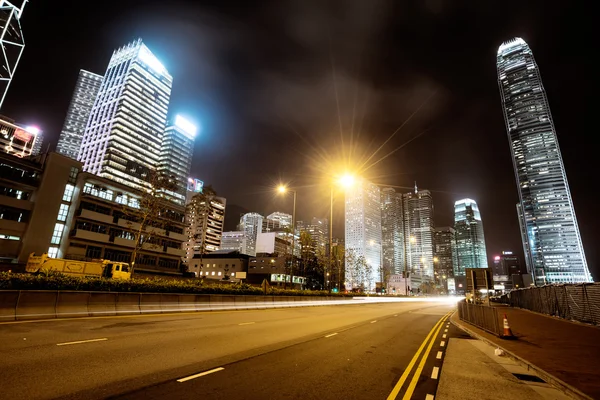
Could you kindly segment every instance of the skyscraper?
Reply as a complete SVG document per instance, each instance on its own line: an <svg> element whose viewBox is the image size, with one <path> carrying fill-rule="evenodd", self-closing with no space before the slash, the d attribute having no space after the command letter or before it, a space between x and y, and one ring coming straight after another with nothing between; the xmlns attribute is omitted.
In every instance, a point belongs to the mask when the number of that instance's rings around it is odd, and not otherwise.
<svg viewBox="0 0 600 400"><path fill-rule="evenodd" d="M503 110L519 194L519 205L523 238L527 266L534 275L536 284L592 282L585 256L572 200L549 106L539 70L529 46L522 38L515 38L499 46L497 57L498 80Z"/></svg>
<svg viewBox="0 0 600 400"><path fill-rule="evenodd" d="M404 270L404 240L402 214L402 195L398 193L392 188L383 188L381 191L382 217L382 254L383 268L386 273L393 274L401 274Z"/></svg>
<svg viewBox="0 0 600 400"><path fill-rule="evenodd" d="M74 159L78 156L86 126L96 98L100 89L103 78L102 76L82 69L79 72L74 91L67 113L59 139L56 151L59 153Z"/></svg>
<svg viewBox="0 0 600 400"><path fill-rule="evenodd" d="M186 260L189 265L194 255L201 254L203 255L220 249L224 222L226 199L222 197L213 197L205 212L200 213L196 212L201 208L203 199L196 196L197 192L188 192L187 197L186 222L187 225L186 232L188 240L186 244Z"/></svg>
<svg viewBox="0 0 600 400"><path fill-rule="evenodd" d="M172 201L179 204L185 204L187 187L189 186L189 177L193 152L193 144L197 129L192 123L179 115L176 115L173 122L166 127L163 134L161 143L158 167L158 172L163 175L169 176L175 181L177 189L174 191L166 191L165 195Z"/></svg>
<svg viewBox="0 0 600 400"><path fill-rule="evenodd" d="M256 242L258 233L262 233L263 221L264 217L257 213L253 212L251 213L247 213L241 216L239 225L238 226L238 231L243 231L245 235L245 245L242 249L242 253L252 256L256 256Z"/></svg>
<svg viewBox="0 0 600 400"><path fill-rule="evenodd" d="M269 221L273 221L273 225L277 226L278 228L282 228L291 227L292 223L292 215L287 213L277 211L268 215L266 218Z"/></svg>
<svg viewBox="0 0 600 400"><path fill-rule="evenodd" d="M404 233L405 237L406 257L408 265L408 269L411 274L411 281L414 289L420 288L421 283L434 281L434 222L433 217L434 211L432 197L430 191L426 190L418 190L415 184L415 189L414 193L403 194Z"/></svg>
<svg viewBox="0 0 600 400"><path fill-rule="evenodd" d="M0 0L0 45L3 51L0 56L1 63L0 72L0 109L17 67L25 45L20 24L20 20L26 1L23 1L20 8L5 0Z"/></svg>
<svg viewBox="0 0 600 400"><path fill-rule="evenodd" d="M150 188L148 178L158 167L172 83L172 77L165 68L140 39L116 50L112 56L95 102L86 128L78 158L84 165L84 170L121 183L139 190Z"/></svg>
<svg viewBox="0 0 600 400"><path fill-rule="evenodd" d="M448 289L448 279L453 280L453 274L456 257L456 253L455 230L451 227L440 227L435 229L435 233L434 266L434 273L436 277L436 281L446 289Z"/></svg>
<svg viewBox="0 0 600 400"><path fill-rule="evenodd" d="M355 185L347 189L345 193L345 237L346 259L346 280L351 288L364 285L365 290L375 290L375 284L380 278L382 237L381 232L381 200L380 189L376 185L365 180L359 180ZM367 266L356 266L361 270L355 273L349 252L352 252L356 259L364 257Z"/></svg>
<svg viewBox="0 0 600 400"><path fill-rule="evenodd" d="M471 199L462 199L455 202L454 229L455 229L456 251L456 263L454 266L454 276L465 276L465 268L488 268L486 249L483 226L481 216L477 205L475 201Z"/></svg>

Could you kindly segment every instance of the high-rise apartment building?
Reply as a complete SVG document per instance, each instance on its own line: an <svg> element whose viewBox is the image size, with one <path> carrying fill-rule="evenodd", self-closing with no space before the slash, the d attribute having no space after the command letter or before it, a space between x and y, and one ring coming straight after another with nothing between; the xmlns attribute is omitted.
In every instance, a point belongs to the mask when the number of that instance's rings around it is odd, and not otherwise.
<svg viewBox="0 0 600 400"><path fill-rule="evenodd" d="M455 202L454 229L455 229L456 251L456 263L454 266L454 276L465 276L465 268L487 268L488 266L484 234L483 226L480 212L475 201L471 199L462 199Z"/></svg>
<svg viewBox="0 0 600 400"><path fill-rule="evenodd" d="M455 230L451 227L440 227L435 229L435 233L434 264L434 273L436 278L436 282L447 289L448 287L448 279L452 279L456 257L455 238Z"/></svg>
<svg viewBox="0 0 600 400"><path fill-rule="evenodd" d="M299 245L304 246L302 249L302 254L308 254L312 256L322 255L326 255L329 242L329 224L328 219L313 217L310 223L306 224L303 223L301 228L298 229L300 235L298 239ZM302 240L302 231L310 235L310 244L302 243L300 243Z"/></svg>
<svg viewBox="0 0 600 400"><path fill-rule="evenodd" d="M195 196L196 192L188 192L188 199L186 213L186 221L187 225L186 232L188 239L186 246L186 262L189 264L194 255L203 255L220 249L222 236L225 213L226 199L222 197L213 197L210 201L209 207L205 207L203 203L206 200L199 196Z"/></svg>
<svg viewBox="0 0 600 400"><path fill-rule="evenodd" d="M87 124L78 158L84 165L84 170L140 190L150 189L149 176L157 169L160 159L163 134L165 127L172 82L172 77L165 68L142 41L138 40L118 49L113 53Z"/></svg>
<svg viewBox="0 0 600 400"><path fill-rule="evenodd" d="M17 67L25 45L23 36L20 24L20 20L26 1L23 1L20 8L6 0L0 0L0 45L3 51L0 54L1 65L0 70L0 109Z"/></svg>
<svg viewBox="0 0 600 400"><path fill-rule="evenodd" d="M81 145L86 126L100 88L103 78L102 76L82 69L79 73L71 100L59 139L56 150L57 152L73 159L77 159Z"/></svg>
<svg viewBox="0 0 600 400"><path fill-rule="evenodd" d="M502 43L497 52L497 72L502 105L518 188L522 230L524 235L526 263L534 275L536 284L591 282L592 278L589 272L563 162L547 98L538 67L528 44L521 37Z"/></svg>
<svg viewBox="0 0 600 400"><path fill-rule="evenodd" d="M379 186L362 179L345 191L345 227L346 277L347 287L352 288L364 286L365 290L374 291L376 282L381 280L381 250L382 246L381 215L381 196ZM351 264L364 256L367 268L364 274ZM353 253L353 258L350 253Z"/></svg>
<svg viewBox="0 0 600 400"><path fill-rule="evenodd" d="M186 195L187 189L190 184L189 179L193 150L193 144L197 129L195 125L179 115L176 115L173 122L167 126L162 137L158 166L157 169L160 175L171 177L176 185L176 190L165 190L164 195L172 201L178 204L184 204L186 200Z"/></svg>
<svg viewBox="0 0 600 400"><path fill-rule="evenodd" d="M383 270L392 275L402 274L404 270L404 239L402 213L402 195L398 193L392 188L383 188L381 191L382 215L382 252Z"/></svg>
<svg viewBox="0 0 600 400"><path fill-rule="evenodd" d="M244 232L246 237L245 247L242 249L242 253L252 256L256 256L256 242L258 233L262 233L263 223L264 217L257 213L251 212L253 213L247 213L241 216L239 225L238 226L238 230Z"/></svg>
<svg viewBox="0 0 600 400"><path fill-rule="evenodd" d="M290 214L285 213L277 211L270 214L266 217L266 219L274 222L270 225L274 225L274 226L278 225L279 228L282 228L291 227L292 223L292 215Z"/></svg>
<svg viewBox="0 0 600 400"><path fill-rule="evenodd" d="M432 197L430 191L426 190L418 190L415 184L415 189L413 193L407 193L403 195L404 233L405 237L406 257L411 279L413 285L413 289L418 289L422 283L434 281L434 219L434 211Z"/></svg>

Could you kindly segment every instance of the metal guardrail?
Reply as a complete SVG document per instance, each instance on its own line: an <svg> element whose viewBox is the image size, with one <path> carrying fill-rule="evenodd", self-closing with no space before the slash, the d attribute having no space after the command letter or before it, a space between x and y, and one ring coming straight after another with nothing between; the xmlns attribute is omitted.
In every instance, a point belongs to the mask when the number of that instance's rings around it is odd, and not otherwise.
<svg viewBox="0 0 600 400"><path fill-rule="evenodd" d="M470 304L463 300L457 304L459 317L463 321L470 323L494 335L501 336L502 332L497 311L495 307L486 306L480 305Z"/></svg>
<svg viewBox="0 0 600 400"><path fill-rule="evenodd" d="M587 283L585 284L572 284L552 285L514 290L508 294L501 297L500 301L511 306L522 308L537 312L571 320L600 325L600 283Z"/></svg>

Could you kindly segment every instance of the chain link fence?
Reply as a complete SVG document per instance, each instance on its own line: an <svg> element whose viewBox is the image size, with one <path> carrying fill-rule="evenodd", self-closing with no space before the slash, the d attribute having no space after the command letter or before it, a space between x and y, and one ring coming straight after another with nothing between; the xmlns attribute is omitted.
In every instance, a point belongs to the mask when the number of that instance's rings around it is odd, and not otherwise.
<svg viewBox="0 0 600 400"><path fill-rule="evenodd" d="M514 290L507 294L500 297L499 301L504 304L571 320L600 325L600 283L586 283L584 284L574 284L552 285Z"/></svg>
<svg viewBox="0 0 600 400"><path fill-rule="evenodd" d="M498 314L495 307L486 306L467 303L465 300L458 302L458 314L460 319L464 321L472 324L488 332L498 336L502 336L502 332Z"/></svg>

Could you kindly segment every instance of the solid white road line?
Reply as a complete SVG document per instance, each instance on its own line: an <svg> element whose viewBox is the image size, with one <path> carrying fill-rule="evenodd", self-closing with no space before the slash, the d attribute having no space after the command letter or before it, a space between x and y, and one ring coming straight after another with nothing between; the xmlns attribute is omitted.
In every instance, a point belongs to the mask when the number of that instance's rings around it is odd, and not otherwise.
<svg viewBox="0 0 600 400"><path fill-rule="evenodd" d="M207 375L213 373L223 370L225 369L223 367L219 367L211 370L210 370L197 374L193 375L183 378L177 380L177 382L181 382L180 383L193 379Z"/></svg>
<svg viewBox="0 0 600 400"><path fill-rule="evenodd" d="M369 323L376 323L377 321L378 320L374 320Z"/></svg>
<svg viewBox="0 0 600 400"><path fill-rule="evenodd" d="M325 338L328 338L336 335L339 333L331 333L333 334L326 335Z"/></svg>
<svg viewBox="0 0 600 400"><path fill-rule="evenodd" d="M246 325L255 324L255 322L244 322L246 323L241 323L237 325L243 326L241 325Z"/></svg>
<svg viewBox="0 0 600 400"><path fill-rule="evenodd" d="M434 395L428 394L427 393L425 400L434 400Z"/></svg>
<svg viewBox="0 0 600 400"><path fill-rule="evenodd" d="M447 337L446 333L445 335L444 333L442 337L445 339Z"/></svg>
<svg viewBox="0 0 600 400"><path fill-rule="evenodd" d="M443 347L445 346L445 341L441 341L440 346Z"/></svg>
<svg viewBox="0 0 600 400"><path fill-rule="evenodd" d="M61 346L77 344L86 343L97 342L102 341L106 341L109 339L107 338L100 338L98 339L83 340L81 341L67 342L55 344L58 346Z"/></svg>
<svg viewBox="0 0 600 400"><path fill-rule="evenodd" d="M442 351L438 351L437 354L436 358L439 359L441 359L443 354L443 353Z"/></svg>
<svg viewBox="0 0 600 400"><path fill-rule="evenodd" d="M431 376L432 379L438 379L439 371L439 367L433 367L432 373Z"/></svg>

